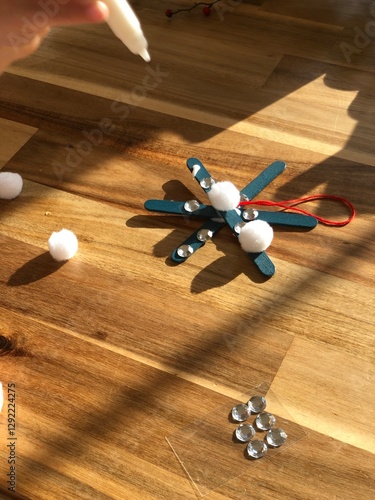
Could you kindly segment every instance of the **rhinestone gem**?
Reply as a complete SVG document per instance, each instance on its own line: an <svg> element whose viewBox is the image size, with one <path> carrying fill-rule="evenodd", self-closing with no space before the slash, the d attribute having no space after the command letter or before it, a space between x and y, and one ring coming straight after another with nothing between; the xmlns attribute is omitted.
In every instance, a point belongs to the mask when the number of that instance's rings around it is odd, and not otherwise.
<svg viewBox="0 0 375 500"><path fill-rule="evenodd" d="M215 180L213 178L209 177L205 178L203 178L200 182L200 186L205 189L210 189L215 182Z"/></svg>
<svg viewBox="0 0 375 500"><path fill-rule="evenodd" d="M249 221L253 220L257 218L259 214L258 211L252 208L248 208L244 210L243 211L242 215L245 220Z"/></svg>
<svg viewBox="0 0 375 500"><path fill-rule="evenodd" d="M247 405L245 404L239 404L235 406L234 406L231 413L232 417L235 421L242 422L246 420L250 415L250 411Z"/></svg>
<svg viewBox="0 0 375 500"><path fill-rule="evenodd" d="M274 416L270 413L268 412L264 412L259 414L256 418L256 425L259 430L268 430L272 428L275 424L276 420Z"/></svg>
<svg viewBox="0 0 375 500"><path fill-rule="evenodd" d="M190 200L186 202L185 201L184 207L185 211L190 212L192 212L198 209L200 205L198 201L196 200Z"/></svg>
<svg viewBox="0 0 375 500"><path fill-rule="evenodd" d="M240 230L247 224L244 222L239 222L241 223L237 223L234 227L234 231L238 234L242 231Z"/></svg>
<svg viewBox="0 0 375 500"><path fill-rule="evenodd" d="M204 242L208 241L212 239L213 233L211 230L207 229L202 229L197 233L197 237L199 241Z"/></svg>
<svg viewBox="0 0 375 500"><path fill-rule="evenodd" d="M240 193L240 199L241 203L243 201L247 201L249 200L248 196L243 193Z"/></svg>
<svg viewBox="0 0 375 500"><path fill-rule="evenodd" d="M241 423L237 428L235 432L236 437L239 441L243 442L247 442L251 440L255 433L254 429L250 424L246 423Z"/></svg>
<svg viewBox="0 0 375 500"><path fill-rule="evenodd" d="M189 256L193 253L193 248L189 245L182 245L177 249L177 253L180 257L184 257L185 258Z"/></svg>
<svg viewBox="0 0 375 500"><path fill-rule="evenodd" d="M267 432L266 437L267 444L273 447L278 447L284 444L287 438L287 434L280 428L274 428L272 429L271 429Z"/></svg>
<svg viewBox="0 0 375 500"><path fill-rule="evenodd" d="M267 446L265 442L260 440L253 440L248 443L247 448L247 452L250 457L256 459L263 457L266 454L267 450Z"/></svg>
<svg viewBox="0 0 375 500"><path fill-rule="evenodd" d="M259 413L266 409L266 401L265 397L261 396L254 396L252 397L251 397L248 403L248 405L252 413Z"/></svg>

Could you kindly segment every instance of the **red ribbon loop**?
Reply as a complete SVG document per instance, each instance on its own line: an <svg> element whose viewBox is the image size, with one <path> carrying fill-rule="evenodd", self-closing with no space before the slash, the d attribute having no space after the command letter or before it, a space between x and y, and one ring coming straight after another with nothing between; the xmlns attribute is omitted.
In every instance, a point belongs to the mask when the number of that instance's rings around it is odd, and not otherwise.
<svg viewBox="0 0 375 500"><path fill-rule="evenodd" d="M342 227L348 224L354 219L356 212L353 204L348 200L342 197L333 195L317 194L291 200L287 200L279 202L275 202L267 200L245 201L240 202L239 206L251 205L266 206L275 206L280 207L284 210L290 210L314 217L323 224L330 226ZM295 206L313 200L332 200L345 204L350 210L350 216L346 219L342 221L337 221L324 218Z"/></svg>

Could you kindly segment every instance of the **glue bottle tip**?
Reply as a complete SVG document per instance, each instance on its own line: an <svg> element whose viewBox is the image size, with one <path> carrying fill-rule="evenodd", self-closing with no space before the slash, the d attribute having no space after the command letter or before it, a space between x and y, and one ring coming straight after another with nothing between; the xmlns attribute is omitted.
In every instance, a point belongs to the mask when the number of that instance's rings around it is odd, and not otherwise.
<svg viewBox="0 0 375 500"><path fill-rule="evenodd" d="M150 62L151 58L147 50L145 49L143 49L139 54L144 60L146 62Z"/></svg>

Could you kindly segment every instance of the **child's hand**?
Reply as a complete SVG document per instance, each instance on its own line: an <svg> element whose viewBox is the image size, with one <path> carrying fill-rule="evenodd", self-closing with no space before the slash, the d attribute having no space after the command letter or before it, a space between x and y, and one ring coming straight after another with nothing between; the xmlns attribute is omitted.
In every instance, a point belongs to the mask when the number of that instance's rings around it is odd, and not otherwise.
<svg viewBox="0 0 375 500"><path fill-rule="evenodd" d="M37 49L50 27L55 26L102 22L107 18L108 10L104 4L95 0L0 0L0 74L10 64L14 61L28 56Z"/></svg>

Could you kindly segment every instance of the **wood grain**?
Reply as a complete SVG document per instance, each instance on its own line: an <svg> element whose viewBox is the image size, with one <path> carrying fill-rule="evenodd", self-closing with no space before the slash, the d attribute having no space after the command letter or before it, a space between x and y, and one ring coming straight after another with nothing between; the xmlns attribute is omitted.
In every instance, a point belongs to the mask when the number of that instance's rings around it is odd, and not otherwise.
<svg viewBox="0 0 375 500"><path fill-rule="evenodd" d="M13 155L19 151L22 147L35 133L37 129L23 124L0 118L0 126L2 142L0 161L0 170L11 159Z"/></svg>
<svg viewBox="0 0 375 500"><path fill-rule="evenodd" d="M36 54L13 65L0 79L0 168L22 174L25 188L16 200L0 202L0 382L16 384L17 424L16 492L8 492L8 400L0 416L0 496L37 500L104 499L135 500L194 499L203 492L212 500L245 498L293 500L369 500L375 488L374 433L374 217L375 159L374 134L374 43L369 43L346 59L342 44L355 44L356 27L364 30L373 19L368 1L323 2L256 0L223 3L206 18L198 9L166 19L164 9L192 5L186 0L156 2L137 0L134 4L149 42L152 60L149 66L127 51L105 25L53 29ZM274 278L265 281L226 228L181 266L172 264L169 255L200 223L192 218L149 213L142 207L147 198L208 201L184 164L191 156L198 156L217 180L230 180L241 189L276 159L286 161L288 169L262 192L258 198L280 200L320 193L347 197L356 206L356 219L343 229L319 225L312 231L277 229L268 253L277 268ZM289 444L264 460L249 462L231 436L235 425L227 419L232 406L254 392L267 393L268 407L290 430ZM72 261L56 264L48 253L48 236L63 227L76 232L80 249ZM307 208L324 217L346 218L346 208L328 201L308 204ZM198 491L192 483L201 477Z"/></svg>

